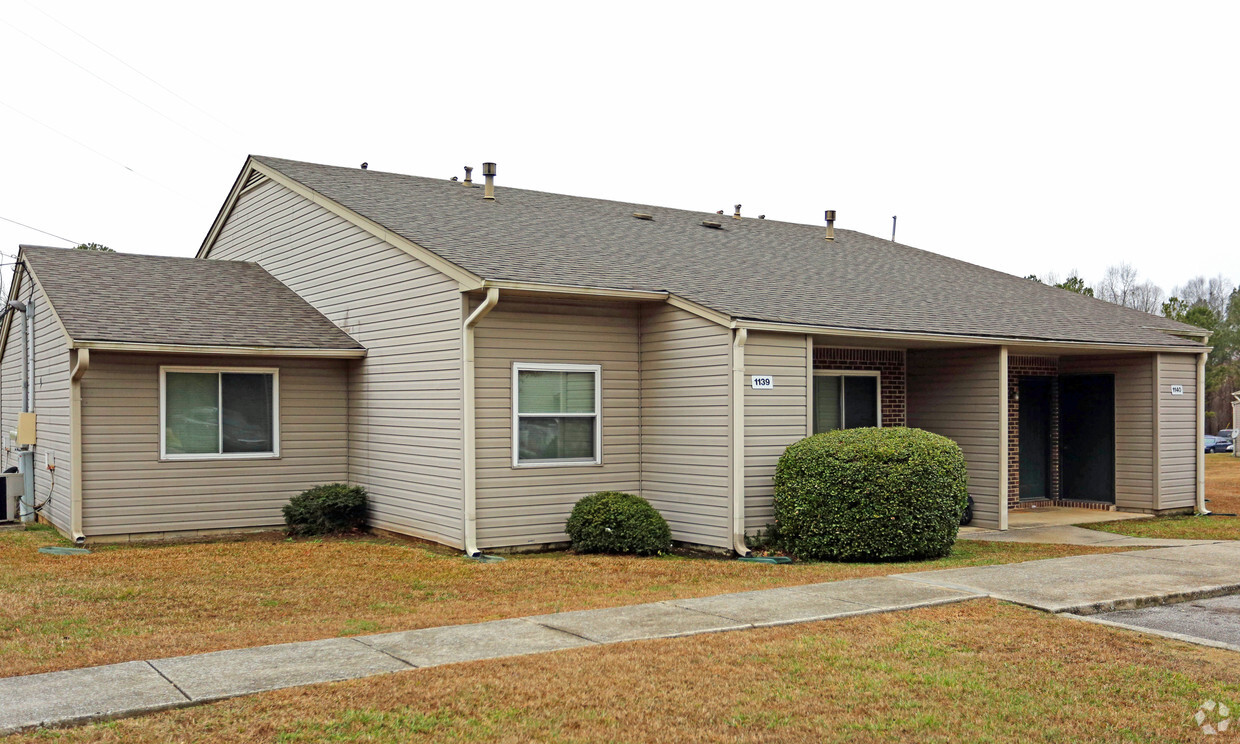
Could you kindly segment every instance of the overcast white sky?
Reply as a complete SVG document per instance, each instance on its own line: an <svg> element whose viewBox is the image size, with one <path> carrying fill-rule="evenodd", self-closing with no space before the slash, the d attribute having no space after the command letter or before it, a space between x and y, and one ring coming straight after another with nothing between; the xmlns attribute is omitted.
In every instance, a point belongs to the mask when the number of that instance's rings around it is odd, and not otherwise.
<svg viewBox="0 0 1240 744"><path fill-rule="evenodd" d="M896 214L899 241L1019 275L1078 269L1092 284L1108 265L1126 261L1167 290L1196 275L1240 277L1235 224L1240 197L1239 2L899 3L859 2L761 3L267 2L156 3L8 0L0 13L1 215L74 241L96 241L127 252L193 256L248 153L448 178L487 159L498 162L497 184L708 211L744 204L744 214L820 225L824 208L837 209L840 227L888 237ZM11 256L19 243L67 244L35 231L0 221L0 251Z"/></svg>

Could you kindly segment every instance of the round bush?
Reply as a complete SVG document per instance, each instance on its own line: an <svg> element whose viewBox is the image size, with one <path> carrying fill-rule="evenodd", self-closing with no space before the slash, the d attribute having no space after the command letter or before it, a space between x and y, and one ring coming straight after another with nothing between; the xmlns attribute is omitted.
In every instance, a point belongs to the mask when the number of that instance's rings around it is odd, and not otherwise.
<svg viewBox="0 0 1240 744"><path fill-rule="evenodd" d="M670 530L666 521L645 499L635 495L618 492L601 492L584 497L576 503L566 524L566 531L571 538L573 550L582 553L636 554L640 556L655 555L668 551L671 546Z"/></svg>
<svg viewBox="0 0 1240 744"><path fill-rule="evenodd" d="M334 483L314 487L294 497L283 508L283 514L289 532L294 535L320 535L361 529L365 523L367 508L367 493L363 488L340 483Z"/></svg>
<svg viewBox="0 0 1240 744"><path fill-rule="evenodd" d="M916 428L862 428L836 431L811 436L789 446L777 464L774 495L776 523L784 548L799 558L844 561L889 561L943 557L951 551L967 500L967 471L962 451L953 440Z"/></svg>

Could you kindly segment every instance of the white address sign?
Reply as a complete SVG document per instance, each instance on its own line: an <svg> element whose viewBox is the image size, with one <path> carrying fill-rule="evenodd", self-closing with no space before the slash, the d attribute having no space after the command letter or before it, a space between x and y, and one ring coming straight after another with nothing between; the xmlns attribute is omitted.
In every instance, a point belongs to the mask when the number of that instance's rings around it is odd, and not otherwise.
<svg viewBox="0 0 1240 744"><path fill-rule="evenodd" d="M773 389L774 385L773 381L773 377L764 375L753 375L751 378L751 385L752 389Z"/></svg>

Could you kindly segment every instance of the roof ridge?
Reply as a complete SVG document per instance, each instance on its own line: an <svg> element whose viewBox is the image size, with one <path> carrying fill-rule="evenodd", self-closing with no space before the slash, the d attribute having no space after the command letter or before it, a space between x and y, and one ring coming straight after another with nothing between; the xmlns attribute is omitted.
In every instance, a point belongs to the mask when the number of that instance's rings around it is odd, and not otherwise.
<svg viewBox="0 0 1240 744"><path fill-rule="evenodd" d="M327 199L477 276L488 279L669 292L729 316L820 327L885 328L907 332L1157 345L1198 345L1171 335L1200 333L1195 327L1091 297L1073 298L1013 274L854 230L837 228L834 242L825 242L825 226L779 220L723 219L724 230L704 230L700 225L710 212L504 186L493 201L483 200L481 191L444 179L254 155L255 160ZM632 220L631 212L655 215L655 220Z"/></svg>

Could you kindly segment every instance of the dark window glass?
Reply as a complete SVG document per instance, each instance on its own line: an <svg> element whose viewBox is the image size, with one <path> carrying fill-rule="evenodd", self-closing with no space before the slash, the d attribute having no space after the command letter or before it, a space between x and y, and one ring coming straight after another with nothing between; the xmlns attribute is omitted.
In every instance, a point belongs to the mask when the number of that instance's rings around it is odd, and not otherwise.
<svg viewBox="0 0 1240 744"><path fill-rule="evenodd" d="M222 444L224 453L274 452L273 421L273 377L269 374L225 373L221 375L222 407Z"/></svg>
<svg viewBox="0 0 1240 744"><path fill-rule="evenodd" d="M844 378L844 428L873 427L878 426L877 409L877 391L878 381L876 377L868 376L851 376Z"/></svg>

